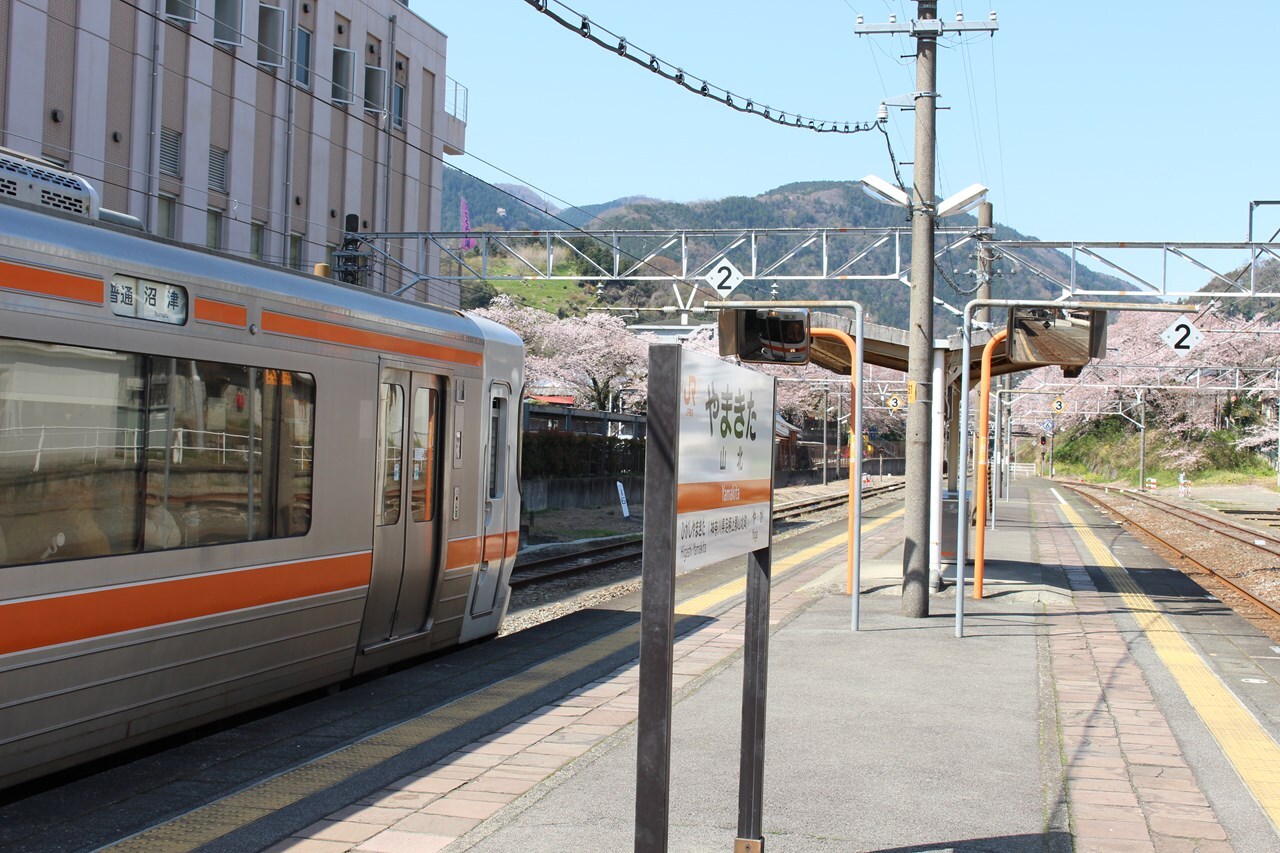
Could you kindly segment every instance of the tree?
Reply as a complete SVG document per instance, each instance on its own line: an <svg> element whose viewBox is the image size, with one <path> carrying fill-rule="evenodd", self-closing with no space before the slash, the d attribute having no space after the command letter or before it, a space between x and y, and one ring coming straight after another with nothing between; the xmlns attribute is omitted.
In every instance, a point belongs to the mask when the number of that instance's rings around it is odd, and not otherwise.
<svg viewBox="0 0 1280 853"><path fill-rule="evenodd" d="M648 342L628 331L622 319L595 314L583 318L573 317L559 318L550 313L518 304L509 295L503 295L475 313L511 328L522 338L526 347L526 379L530 386L548 385L571 388L582 402L600 410L609 410L615 397L622 389L643 387L647 379L647 360Z"/></svg>

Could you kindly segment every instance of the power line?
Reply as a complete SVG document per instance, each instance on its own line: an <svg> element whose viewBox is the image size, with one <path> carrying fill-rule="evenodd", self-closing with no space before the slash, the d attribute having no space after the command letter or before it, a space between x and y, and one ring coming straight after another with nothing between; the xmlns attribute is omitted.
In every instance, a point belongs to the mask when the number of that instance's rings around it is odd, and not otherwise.
<svg viewBox="0 0 1280 853"><path fill-rule="evenodd" d="M596 45L640 65L694 93L702 95L736 111L753 115L780 125L805 129L821 133L849 134L870 131L875 122L821 121L790 111L778 111L767 105L759 105L752 99L739 95L736 100L732 92L686 72L683 68L662 60L652 53L629 43L625 37L616 34L557 0L525 0L526 3L567 29L576 31ZM562 9L578 21L573 21L552 10L552 5ZM605 33L610 39L602 39L597 33Z"/></svg>

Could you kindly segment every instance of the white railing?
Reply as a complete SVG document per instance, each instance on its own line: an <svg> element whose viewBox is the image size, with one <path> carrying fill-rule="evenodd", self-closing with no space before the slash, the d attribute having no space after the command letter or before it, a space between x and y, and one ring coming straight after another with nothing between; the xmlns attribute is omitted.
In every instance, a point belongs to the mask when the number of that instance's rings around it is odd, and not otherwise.
<svg viewBox="0 0 1280 853"><path fill-rule="evenodd" d="M467 120L469 95L468 89L457 81L450 77L446 77L445 86L445 110L447 114L456 118L465 124Z"/></svg>

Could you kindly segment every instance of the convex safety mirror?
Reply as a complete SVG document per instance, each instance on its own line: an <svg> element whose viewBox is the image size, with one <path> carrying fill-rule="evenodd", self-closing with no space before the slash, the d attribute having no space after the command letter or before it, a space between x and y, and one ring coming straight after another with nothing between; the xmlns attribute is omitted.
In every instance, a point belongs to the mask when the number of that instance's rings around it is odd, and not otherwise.
<svg viewBox="0 0 1280 853"><path fill-rule="evenodd" d="M1022 364L1056 364L1064 367L1064 374L1070 374L1072 368L1076 373L1092 359L1105 357L1106 351L1106 311L1016 306L1009 311L1007 346L1010 361Z"/></svg>
<svg viewBox="0 0 1280 853"><path fill-rule="evenodd" d="M751 309L721 309L719 319L720 355L737 355L743 363L805 364L810 361L810 318L808 309L799 308Z"/></svg>

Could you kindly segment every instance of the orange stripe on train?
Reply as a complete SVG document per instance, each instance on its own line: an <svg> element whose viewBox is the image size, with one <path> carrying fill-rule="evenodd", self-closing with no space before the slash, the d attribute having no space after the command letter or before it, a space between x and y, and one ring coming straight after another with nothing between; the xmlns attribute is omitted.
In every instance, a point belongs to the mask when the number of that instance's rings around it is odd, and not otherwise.
<svg viewBox="0 0 1280 853"><path fill-rule="evenodd" d="M496 561L513 554L518 550L519 536L518 530L504 534L490 535L483 538L473 537L448 541L445 564L446 570L475 566L484 561Z"/></svg>
<svg viewBox="0 0 1280 853"><path fill-rule="evenodd" d="M190 577L0 604L0 655L236 611L252 607L367 586L370 579L372 561L370 552Z"/></svg>
<svg viewBox="0 0 1280 853"><path fill-rule="evenodd" d="M216 323L243 328L247 325L247 308L242 305L198 297L194 301L194 318L201 321Z"/></svg>
<svg viewBox="0 0 1280 853"><path fill-rule="evenodd" d="M104 304L104 284L102 279L72 274L0 261L0 287L42 295L99 305Z"/></svg>
<svg viewBox="0 0 1280 853"><path fill-rule="evenodd" d="M262 314L262 326L265 331L296 337L326 342L340 343L381 352L392 352L476 367L482 364L482 353L379 332L375 332L338 324L264 310Z"/></svg>

